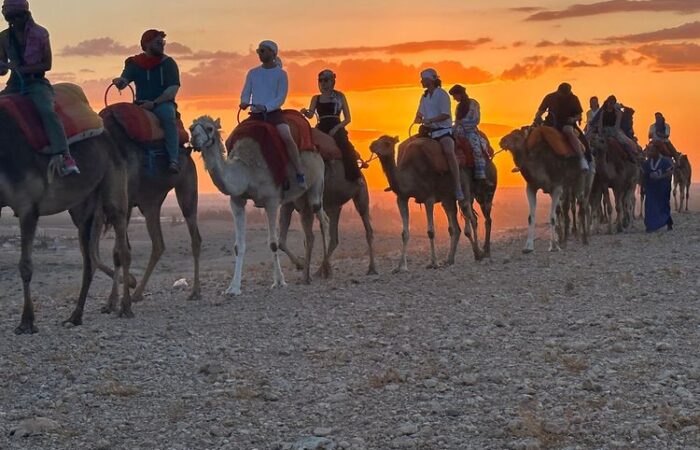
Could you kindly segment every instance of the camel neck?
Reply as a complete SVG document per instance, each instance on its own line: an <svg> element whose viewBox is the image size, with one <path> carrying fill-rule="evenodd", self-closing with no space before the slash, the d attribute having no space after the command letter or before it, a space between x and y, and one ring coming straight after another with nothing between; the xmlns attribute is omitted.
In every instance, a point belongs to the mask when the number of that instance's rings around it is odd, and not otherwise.
<svg viewBox="0 0 700 450"><path fill-rule="evenodd" d="M212 145L204 150L202 154L205 161L205 168L210 174L215 185L223 194L235 197L242 195L247 188L247 176L241 162L237 160L225 160L223 156L224 147L219 137Z"/></svg>
<svg viewBox="0 0 700 450"><path fill-rule="evenodd" d="M378 158L389 183L390 187L394 192L399 193L399 184L397 174L397 168L396 163L393 156L388 156L379 156Z"/></svg>

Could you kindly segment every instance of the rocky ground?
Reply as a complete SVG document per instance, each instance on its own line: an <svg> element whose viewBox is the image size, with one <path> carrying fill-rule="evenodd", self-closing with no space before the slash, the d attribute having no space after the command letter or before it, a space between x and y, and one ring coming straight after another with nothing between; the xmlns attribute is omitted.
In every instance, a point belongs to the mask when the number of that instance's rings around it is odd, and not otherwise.
<svg viewBox="0 0 700 450"><path fill-rule="evenodd" d="M285 261L288 289L273 291L263 228L250 231L249 263L244 274L244 295L236 299L221 296L232 273L231 232L229 222L203 224L203 300L187 303L187 291L171 287L178 278L191 279L186 228L165 225L168 250L153 279L145 301L135 306L136 319L123 320L98 313L110 289L107 278L98 274L89 299L84 326L67 330L59 322L69 316L79 286L80 266L71 228L44 228L36 254L34 289L40 333L33 336L14 336L21 306L21 287L15 265L18 257L13 228L5 221L0 236L0 290L4 307L0 314L0 448L5 449L381 449L623 449L700 448L700 278L700 214L676 215L677 228L672 232L594 236L589 248L572 241L562 253L547 253L544 239L537 240L537 253L523 256L524 231L500 236L490 261L475 263L463 241L456 266L426 271L427 243L422 233L411 241L410 273L392 274L398 255L398 231L377 236L380 276L365 276L363 233L355 227L345 231L332 281L317 280L310 286L298 284L300 277ZM142 223L131 226L135 274L144 269L148 248Z"/></svg>

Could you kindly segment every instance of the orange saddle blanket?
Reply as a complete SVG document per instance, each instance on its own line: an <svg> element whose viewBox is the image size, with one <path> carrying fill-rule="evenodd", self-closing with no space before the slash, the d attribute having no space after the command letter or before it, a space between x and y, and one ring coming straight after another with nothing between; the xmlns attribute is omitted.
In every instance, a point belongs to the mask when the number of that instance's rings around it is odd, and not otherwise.
<svg viewBox="0 0 700 450"><path fill-rule="evenodd" d="M269 123L260 120L246 119L236 127L226 141L226 147L229 154L233 149L236 143L242 139L249 138L257 142L276 183L280 185L284 183L289 158L286 147L275 126ZM312 135L312 130L307 119L297 111L291 110L283 110L284 121L289 125L294 139L300 151L316 151Z"/></svg>
<svg viewBox="0 0 700 450"><path fill-rule="evenodd" d="M532 129L527 139L527 148L530 150L534 149L540 143L545 142L554 152L556 154L563 157L576 157L577 155L575 151L571 147L567 139L564 134L555 128L547 126L539 126Z"/></svg>
<svg viewBox="0 0 700 450"><path fill-rule="evenodd" d="M122 102L111 105L101 111L100 116L105 118L110 114L121 125L127 135L133 140L142 144L153 144L163 141L164 137L164 132L156 115L151 112L144 109L135 104ZM184 146L189 140L189 136L179 116L176 120L177 121L179 145Z"/></svg>
<svg viewBox="0 0 700 450"><path fill-rule="evenodd" d="M440 173L449 172L449 168L447 160L440 143L434 139L414 136L402 142L399 145L397 165L402 168L421 160L425 164L432 170ZM466 167L466 157L462 149L456 147L455 152L460 167Z"/></svg>
<svg viewBox="0 0 700 450"><path fill-rule="evenodd" d="M55 93L55 110L64 127L69 145L98 135L103 132L103 123L99 115L92 110L84 93L79 86L69 83L60 83L53 86ZM24 136L33 149L40 153L51 154L48 138L44 131L40 116L31 100L26 96L19 94L13 94L0 97L0 107L13 117Z"/></svg>

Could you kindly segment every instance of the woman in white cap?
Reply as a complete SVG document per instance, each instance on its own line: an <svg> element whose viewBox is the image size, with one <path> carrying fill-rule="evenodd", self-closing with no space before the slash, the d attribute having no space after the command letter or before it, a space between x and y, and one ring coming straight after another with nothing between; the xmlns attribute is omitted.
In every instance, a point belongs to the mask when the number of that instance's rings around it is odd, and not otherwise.
<svg viewBox="0 0 700 450"><path fill-rule="evenodd" d="M453 129L450 98L447 92L441 87L442 83L436 71L430 68L421 72L421 82L425 91L421 99L414 123L419 124L429 137L440 142L448 162L455 186L455 196L458 201L464 201L464 195L461 187L459 166L455 154L455 145L452 133Z"/></svg>
<svg viewBox="0 0 700 450"><path fill-rule="evenodd" d="M250 70L247 75L241 97L240 108L244 110L250 108L250 118L254 120L262 120L274 125L285 143L290 159L297 173L297 183L302 189L306 188L306 182L298 148L292 136L290 128L284 121L282 113L282 108L288 93L288 80L287 73L282 69L282 65L278 55L278 45L272 41L267 40L261 42L258 47L257 52L262 65Z"/></svg>

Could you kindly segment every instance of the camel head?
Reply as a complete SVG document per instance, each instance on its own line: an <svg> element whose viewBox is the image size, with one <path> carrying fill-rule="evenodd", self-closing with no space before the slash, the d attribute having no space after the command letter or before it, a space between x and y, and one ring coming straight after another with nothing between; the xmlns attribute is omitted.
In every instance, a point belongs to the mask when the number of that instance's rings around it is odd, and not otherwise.
<svg viewBox="0 0 700 450"><path fill-rule="evenodd" d="M395 147L400 141L398 137L393 137L385 135L374 141L370 144L370 151L376 155L381 158L385 157L394 159Z"/></svg>
<svg viewBox="0 0 700 450"><path fill-rule="evenodd" d="M221 140L220 132L221 128L220 118L215 120L212 117L204 115L196 119L190 127L191 139L191 144L196 151L201 151L212 146L216 142Z"/></svg>
<svg viewBox="0 0 700 450"><path fill-rule="evenodd" d="M502 138L499 143L500 147L513 153L525 151L526 147L526 143L530 131L530 127L521 127L523 128L514 130L510 133Z"/></svg>

